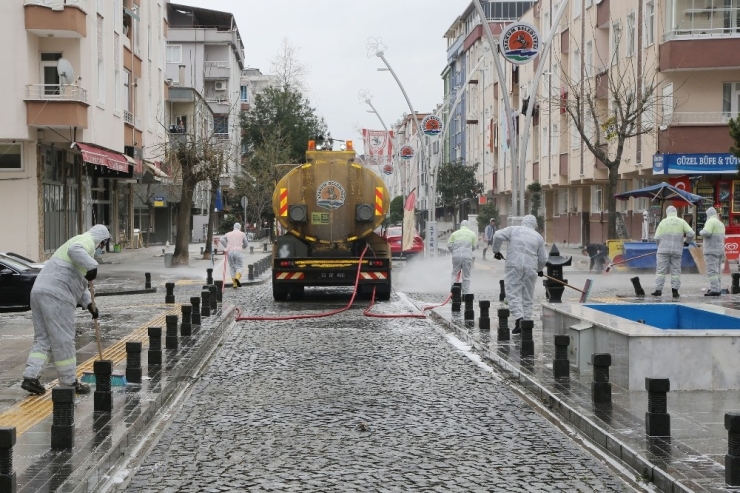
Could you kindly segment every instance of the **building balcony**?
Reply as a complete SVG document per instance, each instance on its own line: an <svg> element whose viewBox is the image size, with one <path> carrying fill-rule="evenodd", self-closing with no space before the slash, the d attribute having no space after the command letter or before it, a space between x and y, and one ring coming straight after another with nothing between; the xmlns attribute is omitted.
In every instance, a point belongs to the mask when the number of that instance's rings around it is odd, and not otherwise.
<svg viewBox="0 0 740 493"><path fill-rule="evenodd" d="M674 112L670 118L670 123L659 126L658 151L662 153L727 153L729 148L733 145L733 141L729 134L728 122L730 118L739 116L721 112Z"/></svg>
<svg viewBox="0 0 740 493"><path fill-rule="evenodd" d="M229 61L206 61L204 64L204 78L208 80L222 80L231 78L231 67Z"/></svg>
<svg viewBox="0 0 740 493"><path fill-rule="evenodd" d="M128 125L132 127L134 126L134 117L132 113L126 110L123 111L124 117L124 122Z"/></svg>
<svg viewBox="0 0 740 493"><path fill-rule="evenodd" d="M78 38L86 38L86 31L87 15L85 10L86 0L25 0L24 8L25 12L25 27L28 32L39 37Z"/></svg>
<svg viewBox="0 0 740 493"><path fill-rule="evenodd" d="M603 0L597 3L597 27L602 28L608 28L611 24L611 11L610 0Z"/></svg>
<svg viewBox="0 0 740 493"><path fill-rule="evenodd" d="M34 127L67 127L88 128L88 115L87 90L75 85L47 85L38 84L27 86L25 98L27 111L27 125Z"/></svg>
<svg viewBox="0 0 740 493"><path fill-rule="evenodd" d="M673 31L666 34L659 50L660 72L683 70L702 70L730 68L737 68L740 64L740 33L714 35L689 31Z"/></svg>

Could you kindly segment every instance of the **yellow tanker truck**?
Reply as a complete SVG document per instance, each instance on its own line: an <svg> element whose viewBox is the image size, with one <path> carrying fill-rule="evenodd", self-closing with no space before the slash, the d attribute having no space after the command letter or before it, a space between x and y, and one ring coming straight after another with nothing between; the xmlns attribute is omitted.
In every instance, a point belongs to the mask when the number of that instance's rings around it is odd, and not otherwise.
<svg viewBox="0 0 740 493"><path fill-rule="evenodd" d="M305 164L297 166L279 181L274 192L272 202L274 214L284 234L279 235L273 246L272 286L274 299L280 301L302 299L305 286L354 286L358 281L358 295L369 295L375 287L377 299L386 300L391 296L391 255L388 243L373 231L384 221L389 209L390 198L382 179L369 169L355 162L355 154L351 141L347 141L345 150L318 150L314 141L309 141Z"/></svg>

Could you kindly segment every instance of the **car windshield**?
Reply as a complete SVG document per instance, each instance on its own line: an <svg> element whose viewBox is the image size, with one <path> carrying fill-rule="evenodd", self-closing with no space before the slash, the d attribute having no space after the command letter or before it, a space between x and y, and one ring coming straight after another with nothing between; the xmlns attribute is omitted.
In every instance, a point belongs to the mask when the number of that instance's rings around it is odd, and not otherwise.
<svg viewBox="0 0 740 493"><path fill-rule="evenodd" d="M399 227L395 227L391 228L388 228L386 235L387 236L401 236L402 234L402 229Z"/></svg>
<svg viewBox="0 0 740 493"><path fill-rule="evenodd" d="M18 271L26 271L32 268L28 265L9 257L3 255L0 259L0 268L9 268Z"/></svg>

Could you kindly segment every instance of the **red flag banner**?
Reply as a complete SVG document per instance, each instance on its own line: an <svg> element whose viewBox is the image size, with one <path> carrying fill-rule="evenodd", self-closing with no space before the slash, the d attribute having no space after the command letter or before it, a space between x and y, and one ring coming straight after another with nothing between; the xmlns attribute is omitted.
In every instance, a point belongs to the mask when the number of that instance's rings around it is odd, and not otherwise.
<svg viewBox="0 0 740 493"><path fill-rule="evenodd" d="M682 176L669 178L669 184L681 190L688 192L693 193L691 186L690 180L688 175ZM682 200L672 200L672 204L677 207L684 207L688 205L686 201Z"/></svg>
<svg viewBox="0 0 740 493"><path fill-rule="evenodd" d="M364 142L365 156L372 158L379 158L383 161L390 160L392 153L392 147L393 131L387 132L380 130L376 130L362 129Z"/></svg>
<svg viewBox="0 0 740 493"><path fill-rule="evenodd" d="M415 191L412 191L407 198L404 205L403 227L402 246L402 251L408 250L413 247L415 228L414 226L415 222L415 213L414 215L416 196Z"/></svg>

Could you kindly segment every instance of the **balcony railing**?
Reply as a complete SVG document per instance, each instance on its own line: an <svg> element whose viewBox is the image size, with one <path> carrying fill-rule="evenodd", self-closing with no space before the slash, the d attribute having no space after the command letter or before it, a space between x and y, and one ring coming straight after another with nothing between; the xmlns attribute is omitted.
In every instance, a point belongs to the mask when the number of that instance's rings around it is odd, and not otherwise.
<svg viewBox="0 0 740 493"><path fill-rule="evenodd" d="M673 112L667 124L674 125L718 125L727 124L731 118L738 118L738 113L733 114L724 112Z"/></svg>
<svg viewBox="0 0 740 493"><path fill-rule="evenodd" d="M77 101L87 103L87 91L79 86L75 85L45 84L34 84L26 86L26 100L49 100L72 101Z"/></svg>
<svg viewBox="0 0 740 493"><path fill-rule="evenodd" d="M62 10L66 6L72 6L77 7L84 12L87 12L86 8L87 0L24 0L24 5L33 5L47 7L51 8L53 10Z"/></svg>
<svg viewBox="0 0 740 493"><path fill-rule="evenodd" d="M694 28L678 28L665 32L663 36L664 41L669 41L675 39L689 39L706 38L710 39L720 37L724 38L731 37L740 37L740 28L736 27L723 28L725 27L707 28L696 27Z"/></svg>
<svg viewBox="0 0 740 493"><path fill-rule="evenodd" d="M207 68L220 68L229 69L231 64L227 61L205 61L204 63L204 67Z"/></svg>
<svg viewBox="0 0 740 493"><path fill-rule="evenodd" d="M126 110L124 110L124 119L125 123L134 126L134 118L133 114Z"/></svg>

